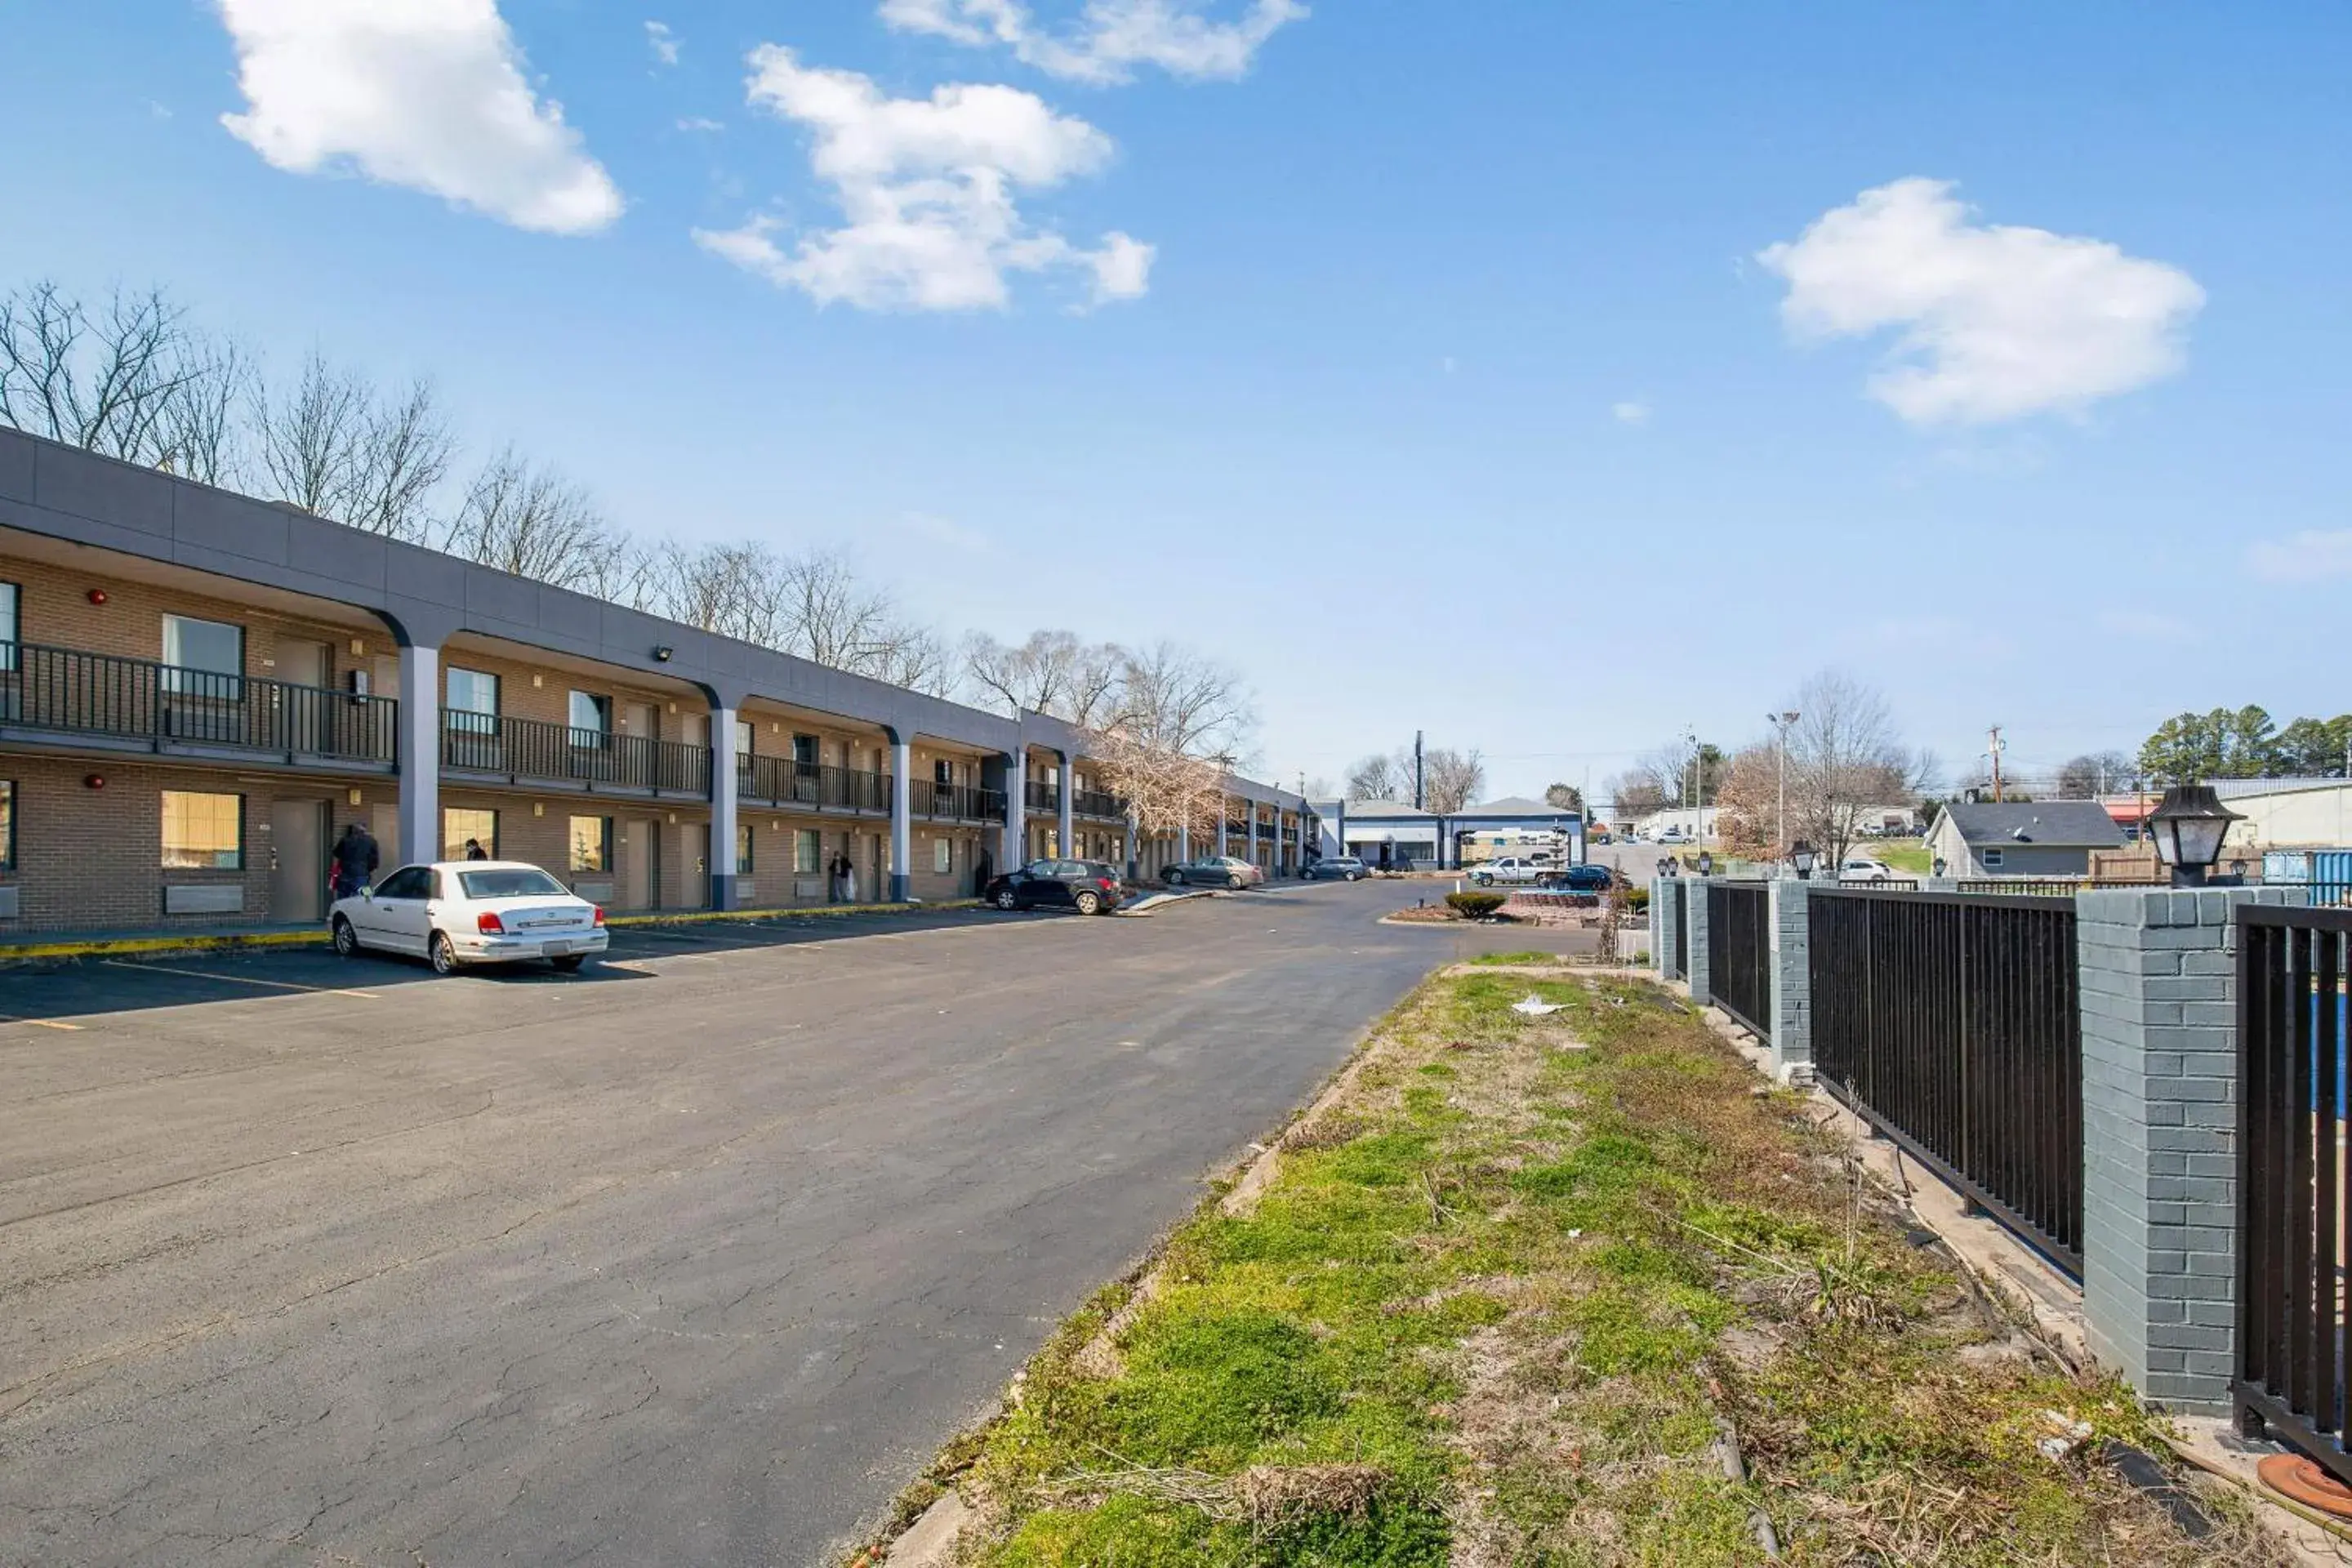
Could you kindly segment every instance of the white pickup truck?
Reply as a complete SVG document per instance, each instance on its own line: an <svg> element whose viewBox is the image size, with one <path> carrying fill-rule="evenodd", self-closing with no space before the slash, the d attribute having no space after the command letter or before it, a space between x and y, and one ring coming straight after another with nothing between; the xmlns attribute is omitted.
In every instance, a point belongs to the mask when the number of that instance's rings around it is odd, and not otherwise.
<svg viewBox="0 0 2352 1568"><path fill-rule="evenodd" d="M1556 868L1548 860L1540 861L1522 857L1502 857L1475 865L1468 871L1470 880L1479 886L1533 884L1554 874Z"/></svg>

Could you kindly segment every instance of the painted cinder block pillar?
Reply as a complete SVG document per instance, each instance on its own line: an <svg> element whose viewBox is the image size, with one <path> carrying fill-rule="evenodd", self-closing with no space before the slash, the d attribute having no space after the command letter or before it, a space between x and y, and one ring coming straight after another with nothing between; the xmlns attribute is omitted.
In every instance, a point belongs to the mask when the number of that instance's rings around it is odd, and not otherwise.
<svg viewBox="0 0 2352 1568"><path fill-rule="evenodd" d="M1689 951L1685 965L1690 998L1702 1006L1713 1003L1708 978L1708 961L1709 950L1707 880L1704 879L1684 878L1683 896L1688 902Z"/></svg>
<svg viewBox="0 0 2352 1568"><path fill-rule="evenodd" d="M386 848L385 870L400 865L440 860L442 848L438 794L441 751L439 731L441 697L439 647L411 643L399 647L396 763L399 768L397 817L400 844Z"/></svg>
<svg viewBox="0 0 2352 1568"><path fill-rule="evenodd" d="M1771 986L1770 1012L1772 1064L1775 1076L1784 1083L1807 1085L1813 1079L1810 947L1811 913L1823 884L1781 877L1768 884Z"/></svg>
<svg viewBox="0 0 2352 1568"><path fill-rule="evenodd" d="M2233 910L2245 903L2303 904L2302 889L2089 891L2076 898L2083 1047L2084 1172L2084 1311L2091 1350L2147 1398L2174 1412L2226 1414L2234 1360L2237 1079Z"/></svg>
<svg viewBox="0 0 2352 1568"><path fill-rule="evenodd" d="M1679 889L1674 879L1655 878L1652 881L1651 919L1651 950L1654 966L1662 979L1673 973L1676 924L1673 900L1679 896Z"/></svg>

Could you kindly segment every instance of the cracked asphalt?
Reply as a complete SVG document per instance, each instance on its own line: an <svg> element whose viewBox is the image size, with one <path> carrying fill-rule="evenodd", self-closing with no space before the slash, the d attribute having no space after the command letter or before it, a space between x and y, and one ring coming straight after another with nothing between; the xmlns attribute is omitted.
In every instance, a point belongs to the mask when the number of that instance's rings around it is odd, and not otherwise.
<svg viewBox="0 0 2352 1568"><path fill-rule="evenodd" d="M1145 921L973 914L835 920L782 931L714 925L625 933L601 970L435 979L418 964L299 952L0 973L0 1564L786 1565L830 1562L954 1432L979 1415L1056 1321L1192 1206L1201 1184L1315 1090L1369 1023L1433 966L1485 949L1567 946L1565 932L1401 930L1374 918L1437 887L1319 884L1177 904Z"/></svg>

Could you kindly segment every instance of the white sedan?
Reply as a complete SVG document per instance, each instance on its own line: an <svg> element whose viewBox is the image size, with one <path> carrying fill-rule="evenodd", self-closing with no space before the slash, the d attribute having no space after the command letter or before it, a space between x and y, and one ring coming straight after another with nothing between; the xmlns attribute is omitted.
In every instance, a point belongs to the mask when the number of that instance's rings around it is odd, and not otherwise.
<svg viewBox="0 0 2352 1568"><path fill-rule="evenodd" d="M586 957L606 951L609 941L603 909L574 895L547 871L528 863L477 860L405 866L382 878L373 887L335 901L329 915L335 951L348 957L368 947L429 959L436 973L446 975L466 964L545 958L560 970L577 970Z"/></svg>

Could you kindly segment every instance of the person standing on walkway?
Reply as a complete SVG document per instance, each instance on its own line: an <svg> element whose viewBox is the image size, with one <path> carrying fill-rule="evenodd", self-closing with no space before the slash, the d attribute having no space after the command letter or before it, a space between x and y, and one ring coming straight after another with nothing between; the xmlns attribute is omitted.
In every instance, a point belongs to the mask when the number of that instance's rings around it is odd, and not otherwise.
<svg viewBox="0 0 2352 1568"><path fill-rule="evenodd" d="M333 851L334 896L338 899L353 896L367 885L381 863L377 844L366 828L357 822L347 825Z"/></svg>

